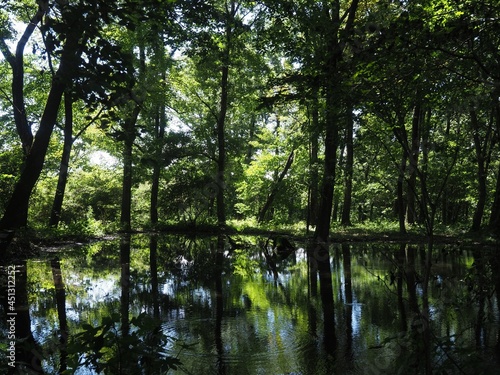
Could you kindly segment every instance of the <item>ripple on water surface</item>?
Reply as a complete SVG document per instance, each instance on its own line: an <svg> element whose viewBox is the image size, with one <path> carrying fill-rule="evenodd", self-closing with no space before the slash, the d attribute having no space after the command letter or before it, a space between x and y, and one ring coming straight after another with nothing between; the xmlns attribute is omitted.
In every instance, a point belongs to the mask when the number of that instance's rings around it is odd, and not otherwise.
<svg viewBox="0 0 500 375"><path fill-rule="evenodd" d="M307 326L299 325L296 318L292 317L290 313L277 316L272 309L257 309L225 311L219 325L214 313L205 317L191 317L186 314L184 318L171 320L163 324L164 333L182 340L172 346L171 350L180 350L180 359L188 370L194 373L202 372L208 374L221 372L221 366L230 373L241 374L304 374L298 369L307 367L310 359L309 352L316 352L317 340L307 330ZM193 345L186 349L180 349L180 342Z"/></svg>

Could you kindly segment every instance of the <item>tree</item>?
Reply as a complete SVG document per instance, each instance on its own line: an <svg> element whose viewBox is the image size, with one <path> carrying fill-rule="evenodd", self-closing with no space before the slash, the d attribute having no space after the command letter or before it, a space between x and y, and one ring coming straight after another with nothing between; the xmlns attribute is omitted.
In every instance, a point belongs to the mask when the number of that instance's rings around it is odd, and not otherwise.
<svg viewBox="0 0 500 375"><path fill-rule="evenodd" d="M106 93L105 84L111 81L118 82L117 87L123 82L128 80L123 56L119 48L101 38L101 30L106 23L115 22L121 19L126 25L129 21L123 7L118 10L104 2L95 3L81 2L74 4L62 2L51 4L47 1L41 1L17 45L15 54L11 53L6 43L8 35L3 34L0 40L0 50L11 66L13 72L12 87L13 107L18 131L26 155L22 172L0 222L0 230L15 230L27 224L28 203L33 188L42 170L50 139L59 111L59 107L65 90L70 87L75 80L79 82L80 93L92 106L100 100L109 99L109 91ZM36 27L43 20L42 31L49 69L52 75L51 85L37 131L31 144L31 131L26 118L23 89L23 77L24 48ZM101 78L106 77L100 85L88 78L97 76ZM2 248L7 247L7 242L2 243Z"/></svg>

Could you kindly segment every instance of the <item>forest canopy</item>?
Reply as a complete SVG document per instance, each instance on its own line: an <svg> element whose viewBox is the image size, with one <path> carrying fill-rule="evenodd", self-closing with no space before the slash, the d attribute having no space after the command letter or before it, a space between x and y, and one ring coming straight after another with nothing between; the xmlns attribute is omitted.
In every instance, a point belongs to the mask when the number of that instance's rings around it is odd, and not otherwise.
<svg viewBox="0 0 500 375"><path fill-rule="evenodd" d="M471 0L389 1L329 0L233 1L97 0L5 0L0 7L0 231L9 240L22 227L82 232L152 229L179 223L190 226L211 225L223 230L228 226L301 224L315 230L316 239L328 239L332 223L349 226L364 222L393 222L402 234L412 227L422 228L432 237L438 224L497 234L500 228L500 175L499 150L500 110L500 4Z"/></svg>

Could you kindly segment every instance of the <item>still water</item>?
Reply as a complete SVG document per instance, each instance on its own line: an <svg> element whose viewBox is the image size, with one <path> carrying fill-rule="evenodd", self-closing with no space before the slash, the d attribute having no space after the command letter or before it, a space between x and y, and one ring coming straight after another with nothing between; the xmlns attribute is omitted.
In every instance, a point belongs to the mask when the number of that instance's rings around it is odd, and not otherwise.
<svg viewBox="0 0 500 375"><path fill-rule="evenodd" d="M71 374L314 374L499 374L499 318L500 258L497 251L479 247L466 248L455 245L435 245L430 253L427 245L368 243L332 245L330 249L334 296L333 324L324 325L325 318L319 290L311 289L305 244L295 243L296 253L277 263L277 280L263 255L267 238L237 236L238 249L227 242L221 252L216 238L136 235L115 240L50 252L42 258L16 264L16 336L26 338L16 344L16 361L27 363L20 373ZM8 267L2 273L1 369L9 369L9 305L6 299Z"/></svg>

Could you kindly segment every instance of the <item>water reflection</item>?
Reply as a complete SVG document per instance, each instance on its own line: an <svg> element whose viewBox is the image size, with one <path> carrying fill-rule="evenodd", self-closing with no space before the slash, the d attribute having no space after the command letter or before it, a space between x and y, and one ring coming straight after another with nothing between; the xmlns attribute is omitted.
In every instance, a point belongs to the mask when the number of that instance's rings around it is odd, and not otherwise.
<svg viewBox="0 0 500 375"><path fill-rule="evenodd" d="M500 357L499 313L500 257L495 251L477 248L469 250L449 245L432 248L425 245L376 244L336 245L330 251L332 305L326 304L311 275L311 250L298 249L296 253L276 264L278 279L268 267L261 245L266 239L239 237L237 249L223 237L194 239L180 236L131 236L116 241L98 243L47 259L33 260L19 264L16 279L16 336L19 341L16 354L17 366L26 374L43 370L45 374L74 373L96 373L99 369L111 374L157 374L162 372L197 374L358 374L495 373ZM7 267L2 273L2 344L8 341ZM1 361L7 363L5 348Z"/></svg>

